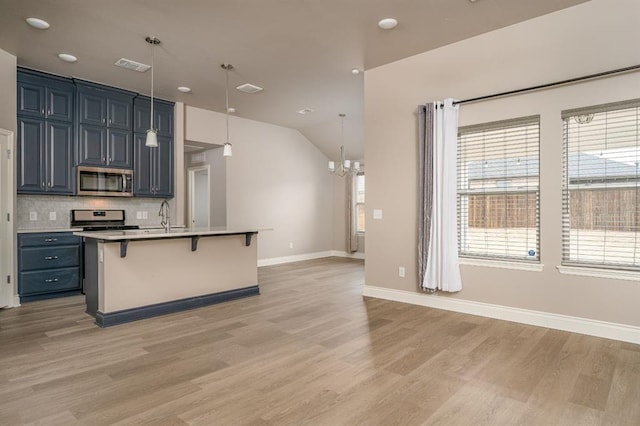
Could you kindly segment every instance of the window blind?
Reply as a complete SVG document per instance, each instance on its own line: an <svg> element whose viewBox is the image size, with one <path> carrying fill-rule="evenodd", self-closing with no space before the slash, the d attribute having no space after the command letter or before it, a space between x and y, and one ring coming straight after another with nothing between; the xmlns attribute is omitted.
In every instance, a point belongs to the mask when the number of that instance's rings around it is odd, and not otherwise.
<svg viewBox="0 0 640 426"><path fill-rule="evenodd" d="M638 166L640 162L640 100L635 100L565 111L561 114L564 124L563 224L563 264L621 269L640 269L640 244L638 232L640 228L640 210L639 173Z"/></svg>
<svg viewBox="0 0 640 426"><path fill-rule="evenodd" d="M459 252L460 256L506 260L539 262L539 115L459 128L457 169L458 183L458 236Z"/></svg>

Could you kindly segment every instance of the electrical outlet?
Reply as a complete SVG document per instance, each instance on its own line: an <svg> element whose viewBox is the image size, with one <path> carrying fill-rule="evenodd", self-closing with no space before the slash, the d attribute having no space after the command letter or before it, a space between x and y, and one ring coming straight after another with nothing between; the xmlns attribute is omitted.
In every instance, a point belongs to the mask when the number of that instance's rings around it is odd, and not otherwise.
<svg viewBox="0 0 640 426"><path fill-rule="evenodd" d="M398 270L398 274L400 278L401 277L404 278L405 276L405 267L401 266L400 266Z"/></svg>
<svg viewBox="0 0 640 426"><path fill-rule="evenodd" d="M29 213L29 220L32 221L37 221L38 217L37 212L31 211Z"/></svg>
<svg viewBox="0 0 640 426"><path fill-rule="evenodd" d="M51 212L49 212L49 220L51 221L55 221L57 217L57 215L55 211Z"/></svg>
<svg viewBox="0 0 640 426"><path fill-rule="evenodd" d="M377 219L378 220L382 219L383 215L382 214L382 210L380 209L374 209L373 212L373 219Z"/></svg>
<svg viewBox="0 0 640 426"><path fill-rule="evenodd" d="M148 213L147 211L143 211L142 214L142 219L146 219L144 220L148 219Z"/></svg>
<svg viewBox="0 0 640 426"><path fill-rule="evenodd" d="M136 214L136 219L142 219L142 213L141 211L137 211Z"/></svg>
<svg viewBox="0 0 640 426"><path fill-rule="evenodd" d="M293 242L290 242L289 244L289 248L292 249L293 249Z"/></svg>

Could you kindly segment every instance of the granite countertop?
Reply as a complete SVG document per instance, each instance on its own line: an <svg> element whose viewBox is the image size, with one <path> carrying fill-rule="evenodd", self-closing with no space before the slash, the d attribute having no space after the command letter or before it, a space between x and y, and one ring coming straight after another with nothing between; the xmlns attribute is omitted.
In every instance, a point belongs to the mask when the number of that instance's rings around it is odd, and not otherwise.
<svg viewBox="0 0 640 426"><path fill-rule="evenodd" d="M75 232L82 231L82 228L67 228L63 229L59 228L37 228L35 229L19 229L16 231L18 234L35 233L45 233L66 232Z"/></svg>
<svg viewBox="0 0 640 426"><path fill-rule="evenodd" d="M266 230L254 228L246 229L237 229L222 227L211 227L207 228L174 228L168 232L163 229L149 229L127 230L120 231L88 232L79 231L74 233L74 235L106 241L117 241L143 239L157 239L170 238L219 235L240 234L255 233Z"/></svg>

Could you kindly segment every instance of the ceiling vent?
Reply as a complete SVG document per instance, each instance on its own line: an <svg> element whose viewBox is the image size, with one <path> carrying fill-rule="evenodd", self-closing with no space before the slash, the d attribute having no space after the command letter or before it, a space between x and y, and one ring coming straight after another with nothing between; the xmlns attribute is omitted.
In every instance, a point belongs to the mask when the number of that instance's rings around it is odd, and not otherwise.
<svg viewBox="0 0 640 426"><path fill-rule="evenodd" d="M263 88L247 83L241 85L236 87L236 89L242 92L250 94L257 93L263 90Z"/></svg>
<svg viewBox="0 0 640 426"><path fill-rule="evenodd" d="M139 72L145 72L149 70L151 66L124 58L120 58L115 64L117 66Z"/></svg>

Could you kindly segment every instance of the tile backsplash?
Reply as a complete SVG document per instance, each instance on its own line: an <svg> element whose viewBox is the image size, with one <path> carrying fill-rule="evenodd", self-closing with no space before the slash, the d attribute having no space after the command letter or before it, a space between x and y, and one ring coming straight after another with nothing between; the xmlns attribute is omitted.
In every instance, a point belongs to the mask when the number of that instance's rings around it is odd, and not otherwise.
<svg viewBox="0 0 640 426"><path fill-rule="evenodd" d="M133 197L129 198L109 197L52 196L48 195L17 195L16 222L18 230L49 229L65 229L70 228L70 210L75 209L125 209L126 224L144 226L160 226L160 218L158 214L163 199ZM147 211L147 219L137 219L137 212L143 213ZM169 200L173 214L173 200Z"/></svg>

